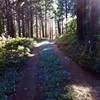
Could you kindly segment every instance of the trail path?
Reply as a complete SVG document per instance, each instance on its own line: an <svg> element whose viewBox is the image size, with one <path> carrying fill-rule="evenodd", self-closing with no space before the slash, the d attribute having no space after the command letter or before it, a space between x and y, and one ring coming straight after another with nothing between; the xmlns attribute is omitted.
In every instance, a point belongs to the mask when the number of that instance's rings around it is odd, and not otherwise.
<svg viewBox="0 0 100 100"><path fill-rule="evenodd" d="M64 69L65 67L66 73L69 74L69 73L66 72L71 72L70 73L70 84L77 90L75 91L82 93L89 92L92 96L91 100L100 100L100 80L95 78L95 77L86 72L79 66L70 59L68 57L64 56L64 54L59 50L55 44L55 43L48 41L46 41L36 44L36 46L33 51L33 55L29 61L26 64L23 71L21 73L21 77L19 83L17 85L16 96L13 98L16 98L16 100L43 100L45 99L41 97L44 94L42 93L41 92L41 87L40 85L41 81L39 77L39 72L41 71L40 66L41 58L40 60L41 52L41 51L46 51L46 49L48 54L48 48L50 52L48 56L44 56L47 53L45 52L41 54L43 54L42 57L47 57L47 59L50 55L57 56L58 59L59 57L60 63L60 67L61 65ZM45 61L46 61L46 59L42 60ZM50 99L46 99L44 100L49 100ZM67 79L67 74L66 76ZM50 46L50 50L49 48Z"/></svg>

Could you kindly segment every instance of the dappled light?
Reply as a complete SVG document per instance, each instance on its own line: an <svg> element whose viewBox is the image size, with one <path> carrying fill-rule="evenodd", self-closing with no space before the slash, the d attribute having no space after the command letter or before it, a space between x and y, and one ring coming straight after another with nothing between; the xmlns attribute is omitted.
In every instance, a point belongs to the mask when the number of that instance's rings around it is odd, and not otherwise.
<svg viewBox="0 0 100 100"><path fill-rule="evenodd" d="M34 44L36 45L34 46L39 47L43 45L50 44L54 44L54 42L44 41L42 42Z"/></svg>
<svg viewBox="0 0 100 100"><path fill-rule="evenodd" d="M28 54L28 57L34 57L36 55L34 54Z"/></svg>
<svg viewBox="0 0 100 100"><path fill-rule="evenodd" d="M100 0L0 0L0 100L100 100Z"/></svg>

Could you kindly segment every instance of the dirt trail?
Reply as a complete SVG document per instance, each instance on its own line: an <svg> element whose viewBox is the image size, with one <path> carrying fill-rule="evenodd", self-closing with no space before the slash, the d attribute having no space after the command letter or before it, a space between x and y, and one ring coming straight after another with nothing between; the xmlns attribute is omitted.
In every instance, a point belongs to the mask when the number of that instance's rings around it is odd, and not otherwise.
<svg viewBox="0 0 100 100"><path fill-rule="evenodd" d="M100 80L95 78L96 77L91 76L90 74L86 72L79 66L70 59L68 57L64 56L64 54L59 50L55 44L51 44L52 48L53 48L55 53L59 58L60 59L63 66L68 68L71 73L71 77L70 81L71 80L70 84L73 85L74 88L79 92L90 92L90 93L92 96L91 100L100 100ZM40 49L36 48L35 48L33 52L34 56L29 60L25 66L24 70L22 71L20 81L17 85L16 98L15 96L16 100L41 100L40 94L40 89L38 83L39 83L38 76L38 70L39 72L38 65L38 55L39 51L38 50Z"/></svg>
<svg viewBox="0 0 100 100"><path fill-rule="evenodd" d="M15 96L16 100L40 100L36 98L38 92L39 95L38 86L38 74L37 76L38 71L37 73L38 69L37 65L38 63L38 49L36 48L34 48L33 55L29 61L28 61L24 67L24 69L21 73L21 76L20 81L17 85L16 92L16 98Z"/></svg>
<svg viewBox="0 0 100 100"><path fill-rule="evenodd" d="M64 53L61 52L58 48L56 44L54 44L53 47L55 51L55 52L61 60L63 62L63 66L64 65L70 70L71 74L71 80L70 78L71 82L70 83L73 87L73 88L77 89L75 90L79 92L78 93L80 92L81 93L85 92L84 93L88 92L90 93L92 97L91 100L100 100L100 77L99 79L89 73L85 71L78 65L74 62L68 57L65 56Z"/></svg>

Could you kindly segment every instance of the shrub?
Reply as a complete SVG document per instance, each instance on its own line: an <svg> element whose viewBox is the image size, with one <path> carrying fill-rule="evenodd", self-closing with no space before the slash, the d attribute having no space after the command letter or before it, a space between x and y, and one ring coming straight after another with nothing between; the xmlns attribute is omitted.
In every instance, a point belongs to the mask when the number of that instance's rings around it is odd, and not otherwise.
<svg viewBox="0 0 100 100"><path fill-rule="evenodd" d="M77 26L76 23L76 17L70 17L67 23L66 28L66 32L68 33L63 34L59 37L57 38L57 42L62 43L71 44L72 45L76 44L77 40L75 33L76 31Z"/></svg>
<svg viewBox="0 0 100 100"><path fill-rule="evenodd" d="M86 70L91 71L97 74L100 74L100 66L99 68L100 64L99 62L100 60L100 45L99 47L100 41L100 35L97 35L98 40L97 43L97 47L95 51L93 51L92 52L91 47L89 47L87 42L83 43L85 44L80 44L78 40L77 39L76 34L75 36L76 24L75 20L77 19L73 19L69 21L67 27L67 31L69 31L58 38L57 37L57 42L58 44L62 43L61 44L60 48L66 52L67 54L68 55L77 62L83 66L83 68L88 69ZM67 44L68 45L63 45L63 44Z"/></svg>
<svg viewBox="0 0 100 100"><path fill-rule="evenodd" d="M4 47L6 51L6 55L5 53L6 57L10 58L8 57L13 58L17 56L22 55L24 54L25 56L27 52L30 53L32 51L33 45L34 40L29 38L16 38L9 40L5 45Z"/></svg>
<svg viewBox="0 0 100 100"><path fill-rule="evenodd" d="M25 48L30 48L30 50L33 46L33 41L35 40L28 38L15 38L13 39L12 39L6 43L5 48L8 50L18 50L18 46L23 46Z"/></svg>
<svg viewBox="0 0 100 100"><path fill-rule="evenodd" d="M13 38L15 39L10 39L10 40L2 44L1 42L0 45L0 100L2 100L2 96L4 96L6 92L7 95L9 95L14 92L15 92L15 85L17 78L16 79L17 75L21 69L22 69L23 65L27 59L28 58L27 53L30 53L33 47L33 44L34 40L29 38ZM6 84L4 86L4 82L5 80ZM4 90L5 87L5 92ZM5 79L4 77L5 75Z"/></svg>
<svg viewBox="0 0 100 100"><path fill-rule="evenodd" d="M77 94L71 86L67 86L64 88L64 92L63 96L65 99L66 100L77 100L76 97Z"/></svg>
<svg viewBox="0 0 100 100"><path fill-rule="evenodd" d="M72 17L69 17L66 25L66 32L69 33L75 33L77 28L76 16Z"/></svg>

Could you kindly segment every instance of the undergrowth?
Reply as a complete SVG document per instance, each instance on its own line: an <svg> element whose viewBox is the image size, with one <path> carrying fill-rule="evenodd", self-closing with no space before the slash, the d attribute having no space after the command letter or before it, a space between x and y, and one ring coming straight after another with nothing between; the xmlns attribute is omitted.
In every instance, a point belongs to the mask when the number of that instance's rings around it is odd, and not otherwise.
<svg viewBox="0 0 100 100"><path fill-rule="evenodd" d="M0 48L0 100L5 100L6 96L7 96L15 92L16 90L16 81L18 81L18 76L21 77L18 75L21 70L22 70L23 66L28 59L28 57L29 59L28 54L32 52L33 44L33 43L35 40L28 38L14 38L12 39L11 39L7 41L3 42L5 41L1 41Z"/></svg>
<svg viewBox="0 0 100 100"><path fill-rule="evenodd" d="M87 41L84 42L84 44L80 44L79 41L78 41L76 36L75 33L76 26L75 25L75 21L71 20L73 21L70 21L68 25L69 25L69 31L66 33L57 38L57 42L59 47L69 56L78 63L85 69L98 75L100 75L100 45L99 47L100 41L100 37L99 35L97 36L98 40L97 42L95 51L92 51L91 46L90 47ZM72 27L70 26L74 26L74 28Z"/></svg>

